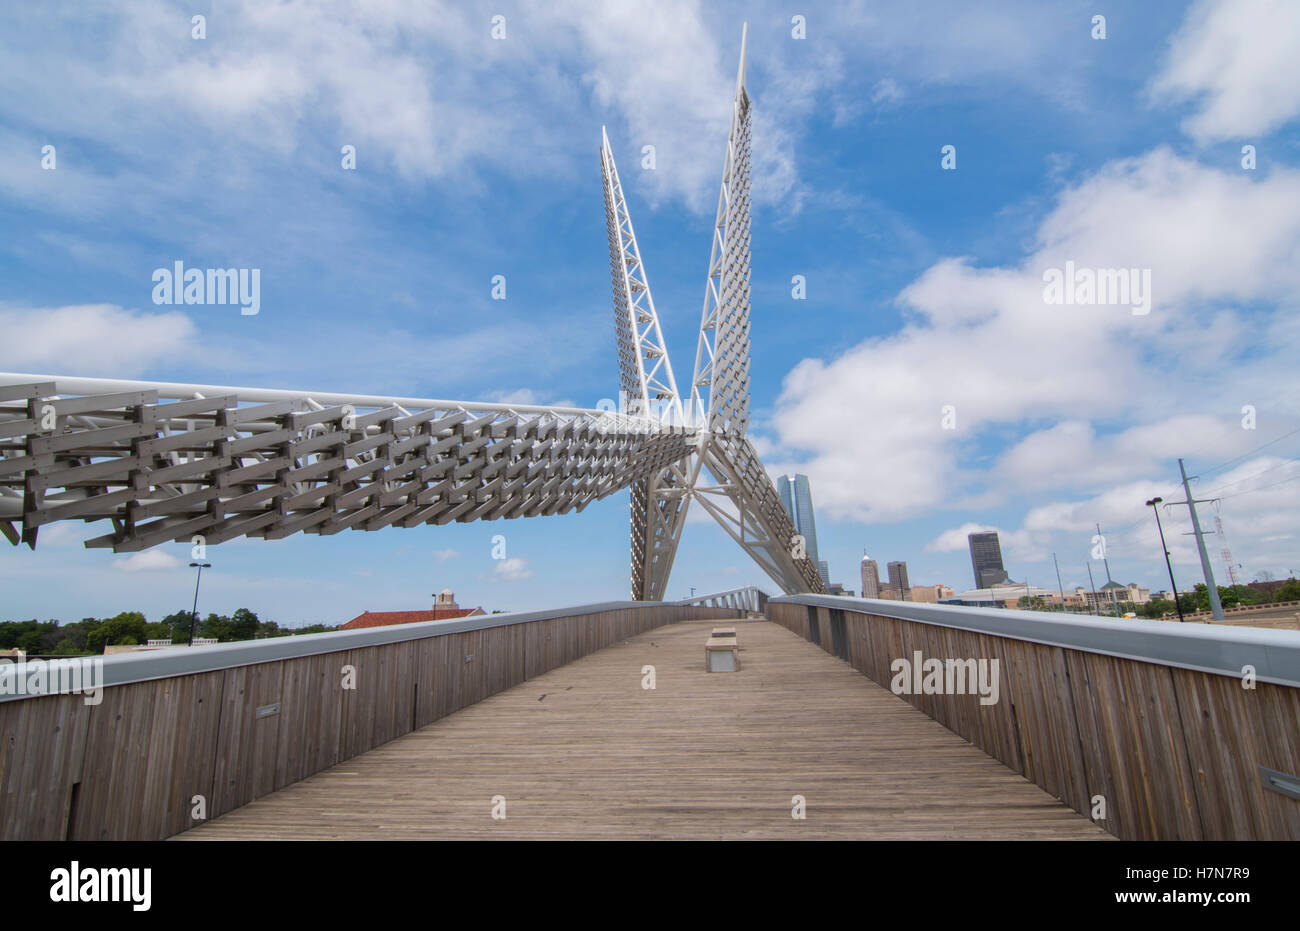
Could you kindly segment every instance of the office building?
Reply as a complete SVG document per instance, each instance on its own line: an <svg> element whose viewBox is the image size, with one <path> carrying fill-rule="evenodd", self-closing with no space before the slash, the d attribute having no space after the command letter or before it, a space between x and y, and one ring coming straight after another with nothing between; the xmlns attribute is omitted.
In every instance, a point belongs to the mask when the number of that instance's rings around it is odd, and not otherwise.
<svg viewBox="0 0 1300 931"><path fill-rule="evenodd" d="M910 601L922 603L936 603L954 597L954 591L951 587L941 584L936 585L914 586L910 590L911 594Z"/></svg>
<svg viewBox="0 0 1300 931"><path fill-rule="evenodd" d="M824 564L819 562L815 521L809 481L805 475L797 474L793 476L782 476L777 482L782 504L790 517L797 533L803 537L807 556L818 568L824 583L829 583L827 570L823 568Z"/></svg>
<svg viewBox="0 0 1300 931"><path fill-rule="evenodd" d="M875 560L864 554L861 563L861 570L862 598L880 598L880 582L878 566Z"/></svg>
<svg viewBox="0 0 1300 931"><path fill-rule="evenodd" d="M888 563L889 587L896 595L897 600L904 601L911 601L910 584L908 580L907 565L905 561L892 561Z"/></svg>
<svg viewBox="0 0 1300 931"><path fill-rule="evenodd" d="M976 589L984 589L1008 580L1008 575L1004 568L998 532L977 532L969 535L968 539Z"/></svg>

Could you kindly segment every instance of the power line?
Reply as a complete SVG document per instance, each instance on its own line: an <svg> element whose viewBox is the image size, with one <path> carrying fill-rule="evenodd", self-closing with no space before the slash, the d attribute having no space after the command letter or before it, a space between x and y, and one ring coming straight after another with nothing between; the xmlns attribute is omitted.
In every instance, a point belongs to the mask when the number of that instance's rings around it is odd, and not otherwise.
<svg viewBox="0 0 1300 931"><path fill-rule="evenodd" d="M1206 492L1212 495L1219 491L1225 490L1249 480L1295 463L1300 463L1300 458L1284 460L1277 465L1242 478L1233 481L1221 486L1213 492Z"/></svg>
<svg viewBox="0 0 1300 931"><path fill-rule="evenodd" d="M1251 494L1294 481L1300 479L1300 473L1286 479L1253 489L1251 489L1224 496L1218 496L1219 500L1224 500L1241 496Z"/></svg>
<svg viewBox="0 0 1300 931"><path fill-rule="evenodd" d="M1300 432L1300 426L1247 452L1237 457L1212 468L1204 470L1200 473L1201 477L1205 476L1223 469L1227 466L1245 459L1263 449Z"/></svg>
<svg viewBox="0 0 1300 931"><path fill-rule="evenodd" d="M1251 456L1263 449L1300 432L1300 426L1267 442L1237 457L1200 473L1201 478ZM1219 487L1224 489L1230 488L1258 475L1262 475L1288 464L1300 461L1300 459L1292 459L1250 476L1236 480ZM1111 533L1118 536L1137 526L1141 525L1145 521L1137 520L1127 525L1123 525L1117 529L1112 530ZM1181 489L1181 482L1171 484L1166 494L1171 494ZM1212 494L1221 500L1226 497L1231 497L1250 492L1243 492L1227 496ZM1274 487L1271 485L1263 487Z"/></svg>

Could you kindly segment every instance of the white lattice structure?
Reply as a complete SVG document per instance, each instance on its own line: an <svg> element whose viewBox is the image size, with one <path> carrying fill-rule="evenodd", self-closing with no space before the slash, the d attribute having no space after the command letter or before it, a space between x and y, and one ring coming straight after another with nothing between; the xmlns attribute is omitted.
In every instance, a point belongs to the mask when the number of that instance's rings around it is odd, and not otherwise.
<svg viewBox="0 0 1300 931"><path fill-rule="evenodd" d="M41 527L63 520L112 521L113 531L85 543L128 553L170 541L216 543L242 536L276 539L292 535L540 516L576 510L627 487L631 492L632 597L662 601L691 499L702 505L787 593L824 590L749 439L750 101L745 89L745 34L713 236L691 396L684 404L676 383L608 137L602 132L601 158L622 403L616 411L0 373L0 530L10 541L35 547Z"/></svg>
<svg viewBox="0 0 1300 931"><path fill-rule="evenodd" d="M746 434L749 418L750 202L751 103L745 87L745 36L742 32L740 62L712 240L690 400L684 406L678 396L607 137L602 147L616 319L619 327L621 375L625 391L666 422L682 410L694 440L694 453L688 460L678 460L633 487L631 506L632 596L640 600L662 600L691 500L697 500L786 592L824 592L823 584ZM643 372L648 360L668 376L652 383Z"/></svg>
<svg viewBox="0 0 1300 931"><path fill-rule="evenodd" d="M578 510L690 454L689 439L643 419L621 418L614 424L605 411L241 388L0 374L0 528L12 542L36 543L39 528L59 520L112 520L114 531L85 543L126 553L199 535L207 545L243 536L277 539L299 532L330 534L345 530L537 516Z"/></svg>

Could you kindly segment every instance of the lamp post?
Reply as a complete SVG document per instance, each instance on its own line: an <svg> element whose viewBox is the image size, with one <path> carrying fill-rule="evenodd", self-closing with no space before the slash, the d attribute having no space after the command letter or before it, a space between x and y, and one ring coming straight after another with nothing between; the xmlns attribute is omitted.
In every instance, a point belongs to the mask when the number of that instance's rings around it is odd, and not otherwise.
<svg viewBox="0 0 1300 931"><path fill-rule="evenodd" d="M204 562L191 562L189 566L198 568L196 583L194 602L192 613L190 636L190 646L194 646L194 642L197 620L197 603L202 570L204 568L210 568L212 564Z"/></svg>
<svg viewBox="0 0 1300 931"><path fill-rule="evenodd" d="M1169 552L1166 545L1158 513L1158 504L1164 501L1160 496L1146 501L1146 505L1152 507L1155 514L1156 520L1171 582L1171 587L1180 622L1184 622L1175 581L1173 575Z"/></svg>

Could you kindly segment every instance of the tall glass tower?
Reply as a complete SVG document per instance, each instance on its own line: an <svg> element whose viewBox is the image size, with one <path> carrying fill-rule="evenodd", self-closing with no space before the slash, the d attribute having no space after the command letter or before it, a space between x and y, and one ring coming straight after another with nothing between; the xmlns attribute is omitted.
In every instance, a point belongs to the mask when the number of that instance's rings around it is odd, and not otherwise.
<svg viewBox="0 0 1300 931"><path fill-rule="evenodd" d="M968 539L976 588L987 588L996 583L1007 581L1008 575L1004 567L1000 546L998 532L976 532L968 535Z"/></svg>
<svg viewBox="0 0 1300 931"><path fill-rule="evenodd" d="M782 503L793 523L797 532L804 538L807 556L818 568L824 583L829 586L829 574L827 564L819 560L814 514L809 481L806 475L797 474L793 476L782 476L777 483Z"/></svg>

